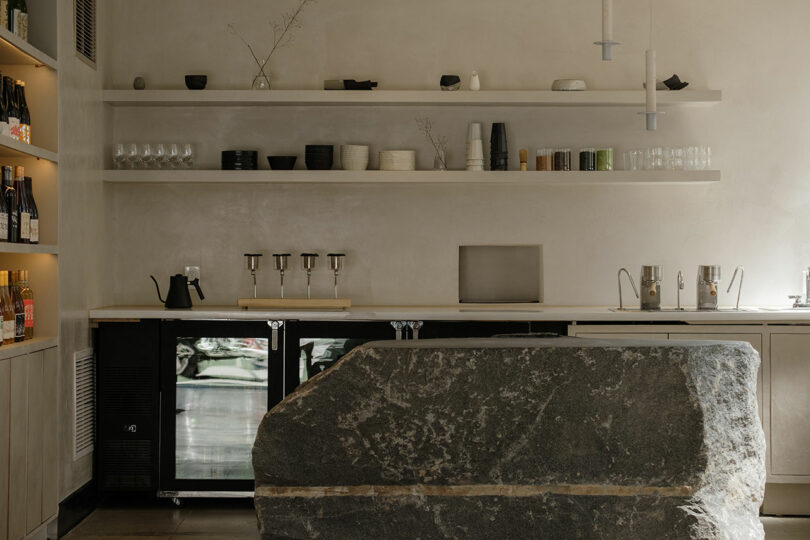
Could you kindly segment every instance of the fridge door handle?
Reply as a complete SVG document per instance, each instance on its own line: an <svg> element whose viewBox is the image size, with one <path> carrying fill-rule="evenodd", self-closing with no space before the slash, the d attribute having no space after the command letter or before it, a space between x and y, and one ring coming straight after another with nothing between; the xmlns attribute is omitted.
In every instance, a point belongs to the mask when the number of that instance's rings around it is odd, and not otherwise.
<svg viewBox="0 0 810 540"><path fill-rule="evenodd" d="M279 329L284 325L284 321L279 320L266 322L271 329L271 350L276 352L279 348L279 339L278 341Z"/></svg>
<svg viewBox="0 0 810 540"><path fill-rule="evenodd" d="M412 332L412 340L419 340L419 330L423 327L424 323L423 321L407 321L407 325L411 328Z"/></svg>
<svg viewBox="0 0 810 540"><path fill-rule="evenodd" d="M406 325L406 321L391 321L390 324L395 330L395 340L402 340L402 330Z"/></svg>

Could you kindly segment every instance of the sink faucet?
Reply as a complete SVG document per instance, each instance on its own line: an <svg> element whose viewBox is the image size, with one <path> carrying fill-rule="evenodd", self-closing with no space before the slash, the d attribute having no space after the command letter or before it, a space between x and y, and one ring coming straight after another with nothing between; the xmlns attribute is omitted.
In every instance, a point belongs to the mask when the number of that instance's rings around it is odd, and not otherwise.
<svg viewBox="0 0 810 540"><path fill-rule="evenodd" d="M623 271L627 275L636 297L639 298L639 294L635 284L632 277L626 268L621 268L618 272L618 281L619 303L619 311L624 310L623 306L621 276Z"/></svg>
<svg viewBox="0 0 810 540"><path fill-rule="evenodd" d="M681 270L679 270L677 276L677 310L682 310L680 302L680 291L684 289L684 283L683 274Z"/></svg>
<svg viewBox="0 0 810 540"><path fill-rule="evenodd" d="M727 289L727 293L729 293L732 287L739 270L740 278L738 286L738 290L735 309L739 311L739 306L742 284L743 286L744 270L743 266L737 266Z"/></svg>

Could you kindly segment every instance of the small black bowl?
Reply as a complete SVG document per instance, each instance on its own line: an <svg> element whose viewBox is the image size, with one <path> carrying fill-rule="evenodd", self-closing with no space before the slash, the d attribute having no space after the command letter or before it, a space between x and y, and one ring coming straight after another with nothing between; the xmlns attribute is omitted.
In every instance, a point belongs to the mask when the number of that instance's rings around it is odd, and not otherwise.
<svg viewBox="0 0 810 540"><path fill-rule="evenodd" d="M293 169L297 159L297 156L267 156L267 158L270 168L274 170L291 170Z"/></svg>
<svg viewBox="0 0 810 540"><path fill-rule="evenodd" d="M207 75L185 75L185 84L189 90L201 90L205 88L207 83Z"/></svg>
<svg viewBox="0 0 810 540"><path fill-rule="evenodd" d="M333 145L306 145L305 149L307 153L315 154L326 153L331 153L335 150Z"/></svg>
<svg viewBox="0 0 810 540"><path fill-rule="evenodd" d="M332 158L326 159L320 159L308 157L305 159L305 163L308 170L329 170L332 168L333 162Z"/></svg>

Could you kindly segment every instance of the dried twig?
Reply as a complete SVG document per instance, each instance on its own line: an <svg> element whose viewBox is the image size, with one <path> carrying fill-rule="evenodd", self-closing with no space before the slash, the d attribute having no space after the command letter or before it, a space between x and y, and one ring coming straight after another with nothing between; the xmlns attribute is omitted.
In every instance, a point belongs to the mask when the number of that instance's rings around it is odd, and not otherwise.
<svg viewBox="0 0 810 540"><path fill-rule="evenodd" d="M417 118L416 122L419 130L433 146L435 154L435 158L439 160L444 169L448 169L446 161L448 138L445 136L434 137L432 131L432 124L429 117L425 117L423 118Z"/></svg>

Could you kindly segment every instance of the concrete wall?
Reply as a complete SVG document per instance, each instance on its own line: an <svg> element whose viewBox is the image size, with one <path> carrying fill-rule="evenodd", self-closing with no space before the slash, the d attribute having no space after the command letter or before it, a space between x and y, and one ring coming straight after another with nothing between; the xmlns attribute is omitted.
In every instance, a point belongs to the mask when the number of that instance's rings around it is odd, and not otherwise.
<svg viewBox="0 0 810 540"><path fill-rule="evenodd" d="M103 140L103 107L101 103L101 71L92 69L78 58L74 51L73 2L59 1L59 41L60 155L59 170L61 191L59 254L61 364L60 369L60 407L59 430L60 452L60 500L92 478L92 455L73 461L73 354L91 346L87 314L89 308L106 302L104 292L110 285L105 286L106 272L102 272L102 263L106 249L103 215L105 207L101 179ZM98 2L99 15L103 15L105 2ZM99 29L104 29L100 18Z"/></svg>
<svg viewBox="0 0 810 540"><path fill-rule="evenodd" d="M661 119L659 132L649 133L634 109L386 108L339 109L237 108L114 109L104 151L115 141L192 142L198 146L201 167L216 168L220 150L247 147L270 153L302 152L305 143L369 143L373 151L401 147L418 149L421 167L431 167L432 152L415 127L414 117L431 116L437 132L449 136L451 167L463 167L466 124L470 121L508 121L512 168L517 166L517 148L613 146L619 154L629 147L710 144L724 179L719 184L672 186L369 186L111 185L107 229L113 303L156 303L150 273L166 278L188 264L200 264L208 304L230 303L251 289L242 254L251 251L347 251L344 292L357 304L444 304L457 302L457 246L469 243L543 243L546 304L603 305L616 304L616 270L625 265L636 275L641 264L665 265L664 304L675 304L675 273L682 268L687 276L686 299L693 299L696 268L698 264L722 264L726 284L736 264L746 266L743 304L779 304L798 289L798 274L809 258L805 149L810 145L809 73L803 48L795 46L810 15L810 4L797 0L779 2L682 0L656 3L655 44L662 76L677 73L693 87L723 90L723 104L707 109L677 109ZM648 3L640 0L616 0L616 61L605 64L593 42L601 37L600 2L515 0L497 3L479 0L320 1L307 8L293 45L278 52L270 66L274 89L317 89L328 78L376 79L384 89L436 89L440 74L480 72L483 89L548 89L555 78L583 77L592 89L640 89L649 37ZM247 88L255 67L243 44L226 29L229 22L262 51L272 39L269 22L296 5L296 1L111 0L104 65L106 87L130 89L133 76L144 75L149 88L182 88L185 73L208 73L210 88ZM260 276L263 294L275 294L276 278L266 258ZM304 279L296 260L287 293L304 294ZM329 274L324 268L314 274L316 294L329 294ZM735 296L722 294L721 303L732 304Z"/></svg>

